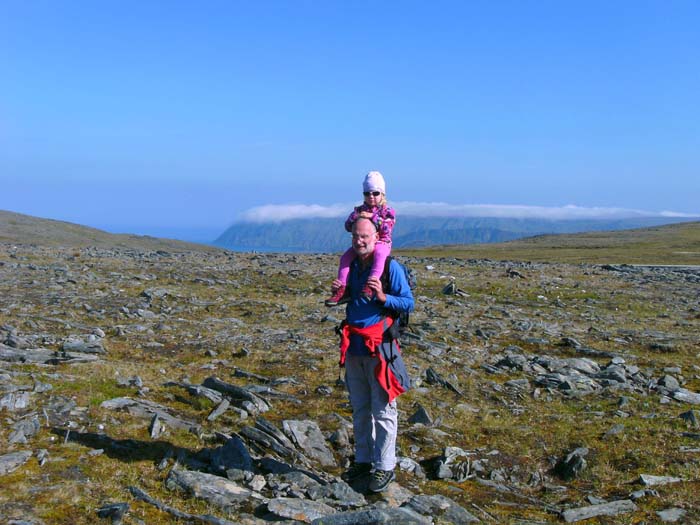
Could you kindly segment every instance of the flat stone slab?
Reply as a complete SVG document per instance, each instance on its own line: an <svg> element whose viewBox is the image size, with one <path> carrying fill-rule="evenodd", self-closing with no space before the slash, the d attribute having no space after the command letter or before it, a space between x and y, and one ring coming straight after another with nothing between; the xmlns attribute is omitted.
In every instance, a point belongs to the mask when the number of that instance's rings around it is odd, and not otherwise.
<svg viewBox="0 0 700 525"><path fill-rule="evenodd" d="M645 474L640 474L639 482L646 486L662 485L681 482L685 480L680 478L668 476L657 476Z"/></svg>
<svg viewBox="0 0 700 525"><path fill-rule="evenodd" d="M268 510L279 516L296 520L306 523L310 523L317 519L336 513L335 509L323 503L314 501L292 498L281 497L272 499L268 503Z"/></svg>
<svg viewBox="0 0 700 525"><path fill-rule="evenodd" d="M32 455L32 451L19 451L0 456L0 475L4 475L13 472L27 462Z"/></svg>
<svg viewBox="0 0 700 525"><path fill-rule="evenodd" d="M0 410L6 409L11 412L22 410L28 407L30 399L30 393L25 391L26 392L11 392L6 394L0 398Z"/></svg>
<svg viewBox="0 0 700 525"><path fill-rule="evenodd" d="M152 419L155 414L160 420L171 428L185 430L198 429L201 427L197 423L179 418L170 414L165 406L146 400L138 400L127 397L122 397L104 401L99 407L112 410L126 410L132 415L145 419Z"/></svg>
<svg viewBox="0 0 700 525"><path fill-rule="evenodd" d="M468 511L445 496L439 495L416 495L411 498L407 505L417 512L423 515L436 517L440 517L444 520L451 523L480 523L479 519Z"/></svg>
<svg viewBox="0 0 700 525"><path fill-rule="evenodd" d="M656 512L662 522L667 523L675 523L683 519L686 514L685 510L678 508L670 508L660 511Z"/></svg>
<svg viewBox="0 0 700 525"><path fill-rule="evenodd" d="M201 472L172 469L166 478L165 485L170 490L182 490L198 499L202 499L220 508L236 507L251 499L262 499L262 496L225 478L211 474Z"/></svg>
<svg viewBox="0 0 700 525"><path fill-rule="evenodd" d="M101 341L100 340L89 342L84 341L80 339L71 339L73 340L68 340L63 343L61 349L67 352L72 352L92 354L105 354L106 352Z"/></svg>
<svg viewBox="0 0 700 525"><path fill-rule="evenodd" d="M314 525L424 525L432 525L432 519L421 515L405 507L395 508L380 509L376 508L356 511L342 512L319 518L311 522Z"/></svg>
<svg viewBox="0 0 700 525"><path fill-rule="evenodd" d="M563 519L568 523L580 521L599 516L616 516L620 514L633 512L639 509L631 500L620 500L598 505L594 505L572 509L568 509L562 513Z"/></svg>
<svg viewBox="0 0 700 525"><path fill-rule="evenodd" d="M672 396L675 400L692 404L700 405L700 394L682 388L677 390L672 393Z"/></svg>
<svg viewBox="0 0 700 525"><path fill-rule="evenodd" d="M59 352L52 350L42 348L18 350L0 343L0 361L23 363L57 364L62 363L84 363L98 361L99 357L94 354L87 354L64 351Z"/></svg>
<svg viewBox="0 0 700 525"><path fill-rule="evenodd" d="M336 462L331 451L326 445L325 439L319 427L314 421L284 420L283 427L285 431L295 444L305 452L307 456L319 462L322 466L329 467L336 467Z"/></svg>

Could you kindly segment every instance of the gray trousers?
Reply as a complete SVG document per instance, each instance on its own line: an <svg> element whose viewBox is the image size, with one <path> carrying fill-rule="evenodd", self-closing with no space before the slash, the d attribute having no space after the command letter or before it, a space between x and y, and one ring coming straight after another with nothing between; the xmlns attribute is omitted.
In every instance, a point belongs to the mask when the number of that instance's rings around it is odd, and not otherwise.
<svg viewBox="0 0 700 525"><path fill-rule="evenodd" d="M388 395L380 386L375 375L375 369L378 363L378 358L366 356L355 356L348 354L345 361L346 374L345 379L353 412L353 422L355 445L355 462L370 463L377 469L384 470L393 470L396 463L397 409L395 400L388 404Z"/></svg>

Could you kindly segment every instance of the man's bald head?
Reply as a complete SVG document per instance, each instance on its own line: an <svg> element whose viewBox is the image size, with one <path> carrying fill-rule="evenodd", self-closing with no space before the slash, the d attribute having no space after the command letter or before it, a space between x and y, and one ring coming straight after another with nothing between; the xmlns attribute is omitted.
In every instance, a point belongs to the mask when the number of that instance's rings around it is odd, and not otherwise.
<svg viewBox="0 0 700 525"><path fill-rule="evenodd" d="M375 245L378 239L378 233L374 224L371 220L364 218L360 218L354 222L352 229L352 245L355 252L361 259L365 260L373 255Z"/></svg>

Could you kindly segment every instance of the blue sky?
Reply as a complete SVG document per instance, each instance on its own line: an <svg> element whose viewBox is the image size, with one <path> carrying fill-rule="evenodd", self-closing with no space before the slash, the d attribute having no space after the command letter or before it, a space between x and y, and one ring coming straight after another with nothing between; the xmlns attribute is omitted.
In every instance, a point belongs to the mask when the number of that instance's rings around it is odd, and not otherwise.
<svg viewBox="0 0 700 525"><path fill-rule="evenodd" d="M468 206L617 209L700 214L700 3L693 1L487 1L423 2L301 1L267 2L47 1L0 1L0 208L106 228L148 234L169 228L221 230L252 208L295 205L329 207L359 202L363 175L372 168L385 173L389 201Z"/></svg>

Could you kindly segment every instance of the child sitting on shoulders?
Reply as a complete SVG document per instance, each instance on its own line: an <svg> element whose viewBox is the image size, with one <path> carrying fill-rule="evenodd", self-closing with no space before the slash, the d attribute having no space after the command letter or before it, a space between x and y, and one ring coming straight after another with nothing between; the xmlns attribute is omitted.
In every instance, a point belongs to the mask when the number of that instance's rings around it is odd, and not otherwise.
<svg viewBox="0 0 700 525"><path fill-rule="evenodd" d="M366 218L371 220L378 232L378 239L375 246L373 261L369 277L380 278L384 270L386 258L390 255L392 243L391 237L396 218L395 210L388 206L386 199L385 182L381 173L377 171L370 171L365 177L363 184L363 191L364 201L362 205L355 207L348 217L345 223L345 229L350 232L355 221L361 218ZM324 302L326 306L335 306L347 302L351 299L347 293L347 281L351 264L356 255L354 250L351 246L340 258L337 280L333 284L331 297ZM361 294L366 299L372 299L372 291L365 282Z"/></svg>

